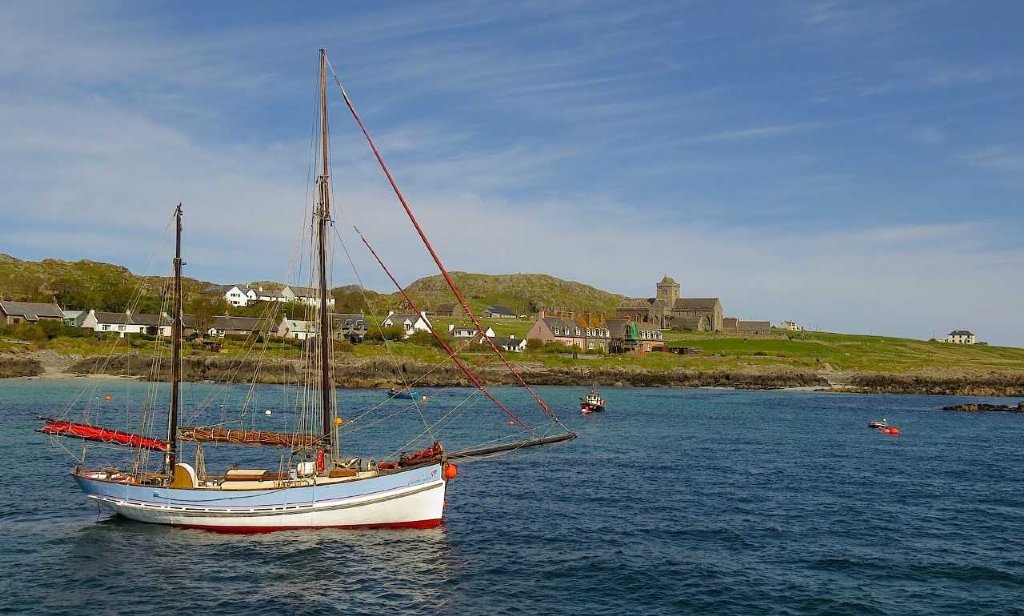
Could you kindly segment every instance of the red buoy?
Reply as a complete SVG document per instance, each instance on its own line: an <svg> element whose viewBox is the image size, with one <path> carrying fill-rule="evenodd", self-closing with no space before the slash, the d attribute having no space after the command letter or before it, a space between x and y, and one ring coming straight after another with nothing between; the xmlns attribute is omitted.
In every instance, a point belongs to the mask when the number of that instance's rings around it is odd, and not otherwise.
<svg viewBox="0 0 1024 616"><path fill-rule="evenodd" d="M458 468L455 464L449 463L445 463L443 470L443 474L445 479L450 480L454 479L458 473Z"/></svg>
<svg viewBox="0 0 1024 616"><path fill-rule="evenodd" d="M325 453L322 449L317 451L316 462L316 467L317 473L323 473L325 466Z"/></svg>

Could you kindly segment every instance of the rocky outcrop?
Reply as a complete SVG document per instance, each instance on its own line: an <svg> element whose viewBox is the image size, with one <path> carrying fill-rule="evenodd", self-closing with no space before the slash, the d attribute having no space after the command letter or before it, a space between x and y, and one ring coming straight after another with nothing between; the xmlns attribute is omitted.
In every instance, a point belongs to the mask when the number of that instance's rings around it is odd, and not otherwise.
<svg viewBox="0 0 1024 616"><path fill-rule="evenodd" d="M846 390L864 393L902 393L974 396L1010 397L1024 395L1024 373L1018 372L952 375L860 373L853 376Z"/></svg>
<svg viewBox="0 0 1024 616"><path fill-rule="evenodd" d="M943 407L943 410L951 411L970 412L1001 412L1024 413L1024 401L1020 401L1016 406L979 403L971 403L954 405Z"/></svg>
<svg viewBox="0 0 1024 616"><path fill-rule="evenodd" d="M0 354L0 378L12 378L32 376L37 376L44 373L44 368L41 362L37 359L14 354Z"/></svg>

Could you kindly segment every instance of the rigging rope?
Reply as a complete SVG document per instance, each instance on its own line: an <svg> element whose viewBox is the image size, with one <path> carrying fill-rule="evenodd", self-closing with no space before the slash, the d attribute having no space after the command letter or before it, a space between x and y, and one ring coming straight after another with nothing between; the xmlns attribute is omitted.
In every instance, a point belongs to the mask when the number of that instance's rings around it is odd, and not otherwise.
<svg viewBox="0 0 1024 616"><path fill-rule="evenodd" d="M377 147L342 84L339 77L328 60L327 65L330 69L335 83L348 108L364 136L401 205L425 246L429 252L443 277L463 309L482 336L485 331L429 241ZM492 350L502 361L519 382L532 396L544 412L567 431L569 431L535 390L526 383L518 369L511 363L492 340L483 336Z"/></svg>

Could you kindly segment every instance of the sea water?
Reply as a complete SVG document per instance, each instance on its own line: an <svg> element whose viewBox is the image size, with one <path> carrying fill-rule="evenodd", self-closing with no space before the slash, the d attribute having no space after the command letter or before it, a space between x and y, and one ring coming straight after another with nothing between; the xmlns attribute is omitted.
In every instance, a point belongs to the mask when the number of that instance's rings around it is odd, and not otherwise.
<svg viewBox="0 0 1024 616"><path fill-rule="evenodd" d="M124 613L338 614L1010 614L1024 611L1024 415L944 413L940 407L972 398L684 389L606 388L607 412L580 417L576 401L583 388L539 388L579 439L460 465L459 475L449 486L444 526L433 530L284 532L243 537L146 525L113 518L83 497L67 474L74 458L35 430L37 415L60 415L83 383L14 379L0 383L0 612L33 614ZM509 430L506 416L476 399L466 405L466 390L425 391L432 399L419 410L430 422L452 418L452 438L469 443L493 438L487 425ZM339 391L341 413L368 429L351 431L343 445L386 453L391 422L406 428L413 419L382 403L383 391ZM280 422L293 391L261 385L250 422ZM94 413L127 427L145 384L130 384L135 398L105 400L93 391ZM502 388L497 393L514 409L527 409L531 399L520 391ZM902 428L895 438L866 428L867 421L884 417ZM185 407L202 398L214 414L225 411L200 387ZM228 406L250 397L246 386L233 386Z"/></svg>

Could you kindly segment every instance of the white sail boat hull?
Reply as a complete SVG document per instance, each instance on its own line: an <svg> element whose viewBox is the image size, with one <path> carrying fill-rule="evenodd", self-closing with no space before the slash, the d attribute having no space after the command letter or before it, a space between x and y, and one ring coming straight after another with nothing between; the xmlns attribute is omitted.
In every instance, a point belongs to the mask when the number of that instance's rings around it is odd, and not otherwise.
<svg viewBox="0 0 1024 616"><path fill-rule="evenodd" d="M446 486L441 464L437 463L364 479L315 485L253 490L226 490L214 488L180 489L122 483L103 478L101 473L78 473L73 476L86 495L101 505L124 517L141 522L203 529L223 532L250 533L313 528L429 528L441 524Z"/></svg>

